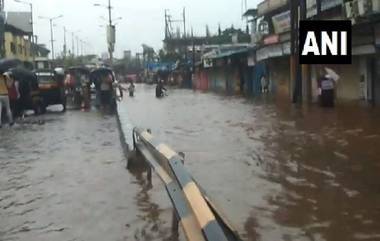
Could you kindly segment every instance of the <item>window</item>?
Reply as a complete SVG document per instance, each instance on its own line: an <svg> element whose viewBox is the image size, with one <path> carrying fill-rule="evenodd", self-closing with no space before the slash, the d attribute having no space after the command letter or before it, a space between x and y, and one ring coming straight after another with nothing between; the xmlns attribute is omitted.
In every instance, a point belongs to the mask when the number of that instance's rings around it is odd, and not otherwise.
<svg viewBox="0 0 380 241"><path fill-rule="evenodd" d="M12 42L11 41L10 46L11 53L15 55L16 53L16 45Z"/></svg>

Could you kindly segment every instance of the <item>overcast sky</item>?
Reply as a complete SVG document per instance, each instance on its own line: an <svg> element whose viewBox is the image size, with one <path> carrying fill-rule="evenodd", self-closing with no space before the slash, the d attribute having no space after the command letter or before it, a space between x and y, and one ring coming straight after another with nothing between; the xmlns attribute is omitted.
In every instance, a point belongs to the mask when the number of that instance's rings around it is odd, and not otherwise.
<svg viewBox="0 0 380 241"><path fill-rule="evenodd" d="M115 53L118 57L122 56L123 50L132 50L133 53L137 52L141 52L141 44L145 43L157 49L162 48L162 40L164 37L164 9L168 9L173 18L177 19L181 17L183 7L186 7L187 15L187 29L193 27L196 34L205 34L205 25L208 24L211 32L217 32L218 23L221 23L222 28L231 26L232 24L236 27L243 27L245 25L241 18L242 7L241 0L112 0L113 10L113 18L123 17L116 26L117 30L117 40ZM39 43L49 44L50 37L50 33L48 20L39 19L38 16L54 17L63 13L64 17L56 21L55 34L55 52L61 52L63 48L63 25L70 31L80 31L78 34L80 38L88 42L87 50L99 54L107 51L106 44L106 40L105 27L99 27L107 22L100 17L108 18L108 14L105 8L92 6L95 3L107 4L108 0L28 0L33 2L34 12L35 32L39 37ZM10 0L5 0L5 7L6 11L28 11L30 7ZM247 0L248 7L255 7L260 0ZM67 37L68 46L71 50L71 35Z"/></svg>

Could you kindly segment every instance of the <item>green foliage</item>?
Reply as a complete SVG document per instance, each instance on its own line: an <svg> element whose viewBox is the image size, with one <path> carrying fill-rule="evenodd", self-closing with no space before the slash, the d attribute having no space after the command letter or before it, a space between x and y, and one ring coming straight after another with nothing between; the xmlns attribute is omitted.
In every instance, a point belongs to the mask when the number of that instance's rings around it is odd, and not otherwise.
<svg viewBox="0 0 380 241"><path fill-rule="evenodd" d="M61 57L56 59L55 62L56 66L62 66L66 69L73 66L79 66L83 65L90 64L90 61L98 57L95 55L88 55L84 56L80 56L76 57L72 56L67 56L69 57L63 58Z"/></svg>

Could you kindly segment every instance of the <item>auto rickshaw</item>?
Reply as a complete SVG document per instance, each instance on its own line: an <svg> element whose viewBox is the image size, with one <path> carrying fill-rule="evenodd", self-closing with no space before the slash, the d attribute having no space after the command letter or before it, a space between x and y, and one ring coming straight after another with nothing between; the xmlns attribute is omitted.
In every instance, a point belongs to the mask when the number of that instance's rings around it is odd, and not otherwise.
<svg viewBox="0 0 380 241"><path fill-rule="evenodd" d="M46 112L46 108L51 105L57 105L59 104L63 106L63 112L66 111L66 98L64 92L63 78L55 73L55 71L47 70L37 70L36 73L41 99L42 97L42 112Z"/></svg>
<svg viewBox="0 0 380 241"><path fill-rule="evenodd" d="M90 72L88 68L84 67L71 67L66 71L66 75L64 83L65 87L65 93L66 97L74 107L78 108L87 109L90 107L91 95L91 91Z"/></svg>
<svg viewBox="0 0 380 241"><path fill-rule="evenodd" d="M116 101L117 97L116 93L115 78L114 72L109 68L103 67L94 70L91 72L90 77L91 82L95 85L97 102L97 106L101 106L103 110L104 109L109 109L113 113L116 109Z"/></svg>

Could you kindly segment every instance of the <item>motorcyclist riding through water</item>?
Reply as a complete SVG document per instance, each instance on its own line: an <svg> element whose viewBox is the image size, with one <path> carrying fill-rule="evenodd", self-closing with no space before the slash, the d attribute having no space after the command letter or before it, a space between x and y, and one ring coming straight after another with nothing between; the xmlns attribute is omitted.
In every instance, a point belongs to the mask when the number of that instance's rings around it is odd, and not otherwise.
<svg viewBox="0 0 380 241"><path fill-rule="evenodd" d="M165 96L165 91L167 91L167 90L164 86L163 80L159 80L156 87L156 96L157 98L161 98Z"/></svg>

